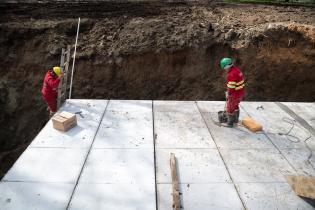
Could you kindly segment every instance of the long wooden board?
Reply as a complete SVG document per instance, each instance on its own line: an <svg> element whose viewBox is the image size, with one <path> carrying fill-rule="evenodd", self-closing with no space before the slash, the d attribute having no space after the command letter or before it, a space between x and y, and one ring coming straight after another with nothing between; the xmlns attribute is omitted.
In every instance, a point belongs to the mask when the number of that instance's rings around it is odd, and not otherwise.
<svg viewBox="0 0 315 210"><path fill-rule="evenodd" d="M181 205L180 204L180 196L178 180L177 172L176 159L175 155L176 154L172 153L170 155L170 165L171 169L172 183L172 188L173 204L172 206L174 210L179 210Z"/></svg>

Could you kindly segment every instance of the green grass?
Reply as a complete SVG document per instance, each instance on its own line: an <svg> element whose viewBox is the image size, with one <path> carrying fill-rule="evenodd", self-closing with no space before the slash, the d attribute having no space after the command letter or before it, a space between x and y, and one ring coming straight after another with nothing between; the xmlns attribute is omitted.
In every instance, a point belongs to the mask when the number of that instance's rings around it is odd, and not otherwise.
<svg viewBox="0 0 315 210"><path fill-rule="evenodd" d="M315 6L315 0L224 0L225 2L234 3L232 2L241 3L247 3L264 4L270 4L281 5L285 5L289 6L292 5L309 6Z"/></svg>

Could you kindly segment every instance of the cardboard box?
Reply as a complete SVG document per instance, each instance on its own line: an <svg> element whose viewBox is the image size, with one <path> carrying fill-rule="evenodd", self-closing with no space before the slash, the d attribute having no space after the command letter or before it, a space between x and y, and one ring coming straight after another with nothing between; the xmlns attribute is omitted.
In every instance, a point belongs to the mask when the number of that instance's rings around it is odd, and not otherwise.
<svg viewBox="0 0 315 210"><path fill-rule="evenodd" d="M64 112L57 113L52 117L53 127L58 130L63 131L67 131L73 127L74 127L78 124L77 123L76 115L72 113L63 111Z"/></svg>

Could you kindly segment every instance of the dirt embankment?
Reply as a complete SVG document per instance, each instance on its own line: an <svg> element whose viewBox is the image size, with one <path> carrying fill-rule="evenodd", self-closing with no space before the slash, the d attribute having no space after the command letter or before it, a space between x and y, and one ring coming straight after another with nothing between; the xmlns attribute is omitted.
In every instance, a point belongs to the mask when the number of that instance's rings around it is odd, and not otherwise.
<svg viewBox="0 0 315 210"><path fill-rule="evenodd" d="M224 100L224 76L218 65L219 59L224 56L233 56L237 64L244 72L246 78L247 100L288 101L315 101L315 74L314 70L315 60L315 13L313 8L240 5L205 4L153 3L103 3L101 4L0 4L0 70L1 74L0 81L0 177L34 137L47 120L46 106L41 100L40 91L43 77L47 69L59 64L61 48L68 44L73 44L78 16L82 18L73 90L73 98L152 99L191 100Z"/></svg>

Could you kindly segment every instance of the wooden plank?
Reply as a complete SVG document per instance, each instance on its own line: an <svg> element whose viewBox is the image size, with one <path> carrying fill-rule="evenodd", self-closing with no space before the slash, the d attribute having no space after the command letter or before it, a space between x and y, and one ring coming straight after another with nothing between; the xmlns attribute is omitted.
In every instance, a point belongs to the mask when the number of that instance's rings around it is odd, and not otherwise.
<svg viewBox="0 0 315 210"><path fill-rule="evenodd" d="M178 180L177 171L176 158L174 153L171 153L170 156L170 165L171 169L172 183L172 188L173 204L172 206L174 210L179 210L181 205L180 204L180 196Z"/></svg>
<svg viewBox="0 0 315 210"><path fill-rule="evenodd" d="M286 176L288 182L291 186L294 191L297 195L309 198L315 199L315 177L299 176Z"/></svg>

